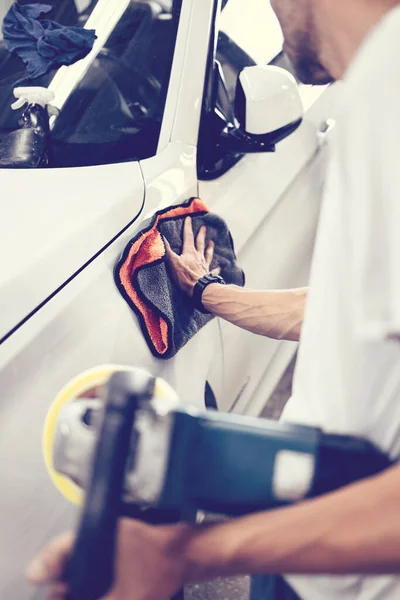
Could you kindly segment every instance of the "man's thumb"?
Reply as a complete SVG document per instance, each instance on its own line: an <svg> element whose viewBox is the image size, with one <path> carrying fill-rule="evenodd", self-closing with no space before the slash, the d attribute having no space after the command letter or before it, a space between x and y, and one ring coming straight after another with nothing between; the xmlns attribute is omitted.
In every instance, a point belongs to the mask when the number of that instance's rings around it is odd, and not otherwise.
<svg viewBox="0 0 400 600"><path fill-rule="evenodd" d="M70 555L73 545L74 537L69 533L54 540L34 559L28 567L26 573L26 577L32 584L39 585L53 582L61 578Z"/></svg>

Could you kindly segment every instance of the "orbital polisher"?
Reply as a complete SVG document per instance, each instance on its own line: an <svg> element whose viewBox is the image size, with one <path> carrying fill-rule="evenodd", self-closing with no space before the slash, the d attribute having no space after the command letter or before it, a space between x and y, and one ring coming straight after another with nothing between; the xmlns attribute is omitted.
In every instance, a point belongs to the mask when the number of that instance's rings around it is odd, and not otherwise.
<svg viewBox="0 0 400 600"><path fill-rule="evenodd" d="M123 515L153 523L167 523L181 520L194 521L199 512L236 517L258 511L264 511L315 497L386 469L392 463L388 457L366 439L328 434L316 428L191 408L189 398L183 403L168 383L140 369L116 366L104 366L85 373L68 384L61 392L51 407L44 427L43 448L46 465L54 484L69 501L83 506L75 546L65 574L70 600L98 600L112 588L117 521Z"/></svg>

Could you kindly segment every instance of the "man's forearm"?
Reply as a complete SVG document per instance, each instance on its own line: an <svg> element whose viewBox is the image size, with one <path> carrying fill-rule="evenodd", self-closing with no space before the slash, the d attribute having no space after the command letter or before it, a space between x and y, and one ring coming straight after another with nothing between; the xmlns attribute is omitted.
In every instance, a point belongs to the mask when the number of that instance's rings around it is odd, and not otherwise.
<svg viewBox="0 0 400 600"><path fill-rule="evenodd" d="M354 573L400 573L400 468L396 467L379 476L358 483L326 496L291 507L251 516L197 530L190 543L188 554L188 580L199 581L221 576L269 573Z"/></svg>
<svg viewBox="0 0 400 600"><path fill-rule="evenodd" d="M257 334L277 339L284 339L294 341L299 341L303 319L307 292L307 288L279 291L256 291L231 285L225 286L218 284L211 284L204 291L202 298L203 305L214 314L242 328Z"/></svg>

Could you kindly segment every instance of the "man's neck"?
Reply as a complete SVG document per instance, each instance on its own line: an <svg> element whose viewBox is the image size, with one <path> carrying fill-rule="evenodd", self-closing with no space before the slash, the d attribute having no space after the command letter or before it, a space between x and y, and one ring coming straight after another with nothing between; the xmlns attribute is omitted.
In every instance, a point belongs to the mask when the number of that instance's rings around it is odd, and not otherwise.
<svg viewBox="0 0 400 600"><path fill-rule="evenodd" d="M400 0L316 0L319 6L316 12L316 21L317 27L320 32L320 48L322 61L335 79L341 79L347 70L353 58L366 37L369 33L391 9L400 4Z"/></svg>

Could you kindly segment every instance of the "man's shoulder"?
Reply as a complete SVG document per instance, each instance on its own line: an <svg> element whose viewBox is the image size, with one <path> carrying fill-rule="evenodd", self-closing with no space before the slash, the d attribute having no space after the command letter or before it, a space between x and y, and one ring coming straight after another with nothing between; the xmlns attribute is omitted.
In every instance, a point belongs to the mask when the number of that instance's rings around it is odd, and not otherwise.
<svg viewBox="0 0 400 600"><path fill-rule="evenodd" d="M400 88L400 5L387 13L368 35L352 62L345 77L346 88L353 93L367 93L363 100L368 101L370 95L379 95L384 96L387 89L394 86Z"/></svg>
<svg viewBox="0 0 400 600"><path fill-rule="evenodd" d="M357 144L358 152L352 161L356 158L360 159L367 154L374 153L374 146L385 154L392 151L394 146L400 145L400 107L398 99L400 94L400 6L387 14L366 39L350 66L346 75L337 113L338 128L336 140L342 149Z"/></svg>

